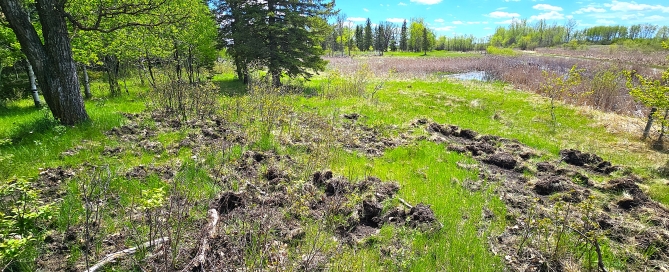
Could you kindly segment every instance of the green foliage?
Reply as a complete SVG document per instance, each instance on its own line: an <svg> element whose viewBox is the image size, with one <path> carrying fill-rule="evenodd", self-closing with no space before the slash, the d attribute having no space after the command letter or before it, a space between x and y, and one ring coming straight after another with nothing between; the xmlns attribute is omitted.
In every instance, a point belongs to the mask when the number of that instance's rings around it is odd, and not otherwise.
<svg viewBox="0 0 669 272"><path fill-rule="evenodd" d="M435 33L431 30L427 28L427 24L425 23L424 18L412 18L408 31L409 33L408 46L408 50L415 52L426 51L433 49L436 44L436 37Z"/></svg>
<svg viewBox="0 0 669 272"><path fill-rule="evenodd" d="M40 198L40 193L27 178L13 178L11 179L4 179L0 181L0 267L4 267L12 262L20 262L23 255L28 251L32 244L40 240L47 221L51 219L53 209L51 204L44 203Z"/></svg>
<svg viewBox="0 0 669 272"><path fill-rule="evenodd" d="M249 68L253 65L266 68L272 77L273 85L280 86L280 77L284 73L291 77L303 76L309 78L316 72L323 71L327 62L321 58L324 52L320 45L328 34L330 27L325 19L333 13L334 2L327 3L308 1L295 1L278 0L274 1L248 3L248 1L220 1L216 3L219 22L222 26L223 37L227 51L233 59L237 68L238 77L248 83Z"/></svg>
<svg viewBox="0 0 669 272"><path fill-rule="evenodd" d="M514 49L506 48L502 48L494 46L491 45L486 48L486 52L489 54L493 55L510 56L514 56L518 54L512 50Z"/></svg>
<svg viewBox="0 0 669 272"><path fill-rule="evenodd" d="M565 95L571 94L570 90L581 84L582 78L581 74L586 70L582 69L578 69L574 64L567 74L564 74L543 70L542 73L544 80L540 88L541 93L550 98L550 110L553 127L554 129L557 125L557 119L555 111L556 106L555 101L559 99L563 99Z"/></svg>
<svg viewBox="0 0 669 272"><path fill-rule="evenodd" d="M658 110L654 112L656 119L660 119L663 124L666 125L667 121L663 116L668 109L669 111L669 68L662 73L661 79L654 79L646 77L632 71L627 71L627 85L630 90L630 95L637 101L643 104L649 108L654 108ZM669 49L669 44L663 41L663 46L665 49Z"/></svg>

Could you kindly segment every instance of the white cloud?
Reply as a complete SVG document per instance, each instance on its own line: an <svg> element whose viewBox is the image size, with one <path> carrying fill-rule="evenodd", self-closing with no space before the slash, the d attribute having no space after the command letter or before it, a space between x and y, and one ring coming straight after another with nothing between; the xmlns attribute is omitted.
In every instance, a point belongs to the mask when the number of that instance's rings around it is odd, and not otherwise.
<svg viewBox="0 0 669 272"><path fill-rule="evenodd" d="M646 17L645 20L646 21L650 22L663 21L669 20L669 18L658 15L654 15L652 16Z"/></svg>
<svg viewBox="0 0 669 272"><path fill-rule="evenodd" d="M494 18L516 18L520 17L520 14L516 13L512 13L500 11L496 11L489 13L488 16Z"/></svg>
<svg viewBox="0 0 669 272"><path fill-rule="evenodd" d="M432 28L436 31L452 31L457 27L453 26L444 26L442 27Z"/></svg>
<svg viewBox="0 0 669 272"><path fill-rule="evenodd" d="M401 2L400 1L398 5L401 6L405 6L408 4Z"/></svg>
<svg viewBox="0 0 669 272"><path fill-rule="evenodd" d="M452 24L457 25L465 24L461 21L453 21Z"/></svg>
<svg viewBox="0 0 669 272"><path fill-rule="evenodd" d="M592 7L594 6L590 6L588 7L582 8L578 10L573 12L574 14L593 13L601 13L606 12L606 10L602 8Z"/></svg>
<svg viewBox="0 0 669 272"><path fill-rule="evenodd" d="M386 21L394 23L402 23L406 20L402 18L387 18Z"/></svg>
<svg viewBox="0 0 669 272"><path fill-rule="evenodd" d="M506 2L518 2L521 0L503 0Z"/></svg>
<svg viewBox="0 0 669 272"><path fill-rule="evenodd" d="M369 10L365 8L363 8L363 11L368 12L369 12Z"/></svg>
<svg viewBox="0 0 669 272"><path fill-rule="evenodd" d="M347 18L347 21L358 22L363 22L367 20L366 18L360 17L351 17Z"/></svg>
<svg viewBox="0 0 669 272"><path fill-rule="evenodd" d="M414 2L419 4L428 5L432 5L437 4L443 1L441 0L410 0L410 2Z"/></svg>
<svg viewBox="0 0 669 272"><path fill-rule="evenodd" d="M565 14L562 14L557 11L549 11L551 12L544 13L537 15L529 16L531 17L527 20L529 21L548 20L561 20L565 18L564 15Z"/></svg>
<svg viewBox="0 0 669 272"><path fill-rule="evenodd" d="M611 25L615 24L615 21L611 20L604 19L600 19L595 22L599 25Z"/></svg>
<svg viewBox="0 0 669 272"><path fill-rule="evenodd" d="M604 4L604 6L609 7L611 11L634 11L653 10L660 11L665 13L669 13L669 6L643 4L639 4L633 1L631 2L622 2L614 0L610 3Z"/></svg>
<svg viewBox="0 0 669 272"><path fill-rule="evenodd" d="M533 9L544 11L562 11L563 9L562 7L554 6L547 4L538 4L533 6Z"/></svg>
<svg viewBox="0 0 669 272"><path fill-rule="evenodd" d="M433 20L438 23L443 23L444 21L445 20L440 18L438 19Z"/></svg>
<svg viewBox="0 0 669 272"><path fill-rule="evenodd" d="M481 24L481 22L475 21L471 21L466 23L469 25L476 25Z"/></svg>
<svg viewBox="0 0 669 272"><path fill-rule="evenodd" d="M502 7L495 9L499 11L500 10L505 10L508 8L506 7Z"/></svg>
<svg viewBox="0 0 669 272"><path fill-rule="evenodd" d="M486 27L482 29L486 30L492 30L492 28L490 27Z"/></svg>

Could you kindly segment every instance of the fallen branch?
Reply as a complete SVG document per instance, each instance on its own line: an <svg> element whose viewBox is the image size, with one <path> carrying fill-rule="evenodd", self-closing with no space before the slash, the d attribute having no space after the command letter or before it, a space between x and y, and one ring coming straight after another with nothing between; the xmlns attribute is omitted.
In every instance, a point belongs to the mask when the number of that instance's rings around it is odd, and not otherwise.
<svg viewBox="0 0 669 272"><path fill-rule="evenodd" d="M206 258L206 254L209 248L209 239L214 238L216 231L216 226L219 220L219 214L216 209L210 209L207 214L208 214L208 222L205 226L203 230L203 237L200 243L200 248L197 255L193 258L189 264L181 272L192 271L194 268L203 266Z"/></svg>
<svg viewBox="0 0 669 272"><path fill-rule="evenodd" d="M134 254L138 249L142 248L146 248L158 245L165 243L169 241L169 237L163 237L158 239L151 241L146 242L141 245L137 247L129 248L124 250L109 254L97 263L86 270L89 272L93 272L101 268L108 263L112 262L116 259L129 255Z"/></svg>

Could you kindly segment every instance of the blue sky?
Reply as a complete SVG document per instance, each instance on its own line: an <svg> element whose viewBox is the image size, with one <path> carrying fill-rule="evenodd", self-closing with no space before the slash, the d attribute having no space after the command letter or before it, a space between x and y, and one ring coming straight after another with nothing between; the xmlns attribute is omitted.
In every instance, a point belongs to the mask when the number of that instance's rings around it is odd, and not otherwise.
<svg viewBox="0 0 669 272"><path fill-rule="evenodd" d="M568 19L572 18L578 22L577 29L598 25L629 25L643 23L650 23L656 25L669 25L669 0L651 0L629 1L605 0L562 1L550 0L464 0L458 1L438 0L338 0L335 4L347 17L353 24L363 24L366 18L370 18L374 24L383 21L390 21L399 24L405 19L409 22L411 18L422 17L438 35L471 34L477 37L483 37L493 34L496 27L500 26L508 26L512 19L527 19L531 25L541 19L546 19L549 24L556 23L563 26Z"/></svg>

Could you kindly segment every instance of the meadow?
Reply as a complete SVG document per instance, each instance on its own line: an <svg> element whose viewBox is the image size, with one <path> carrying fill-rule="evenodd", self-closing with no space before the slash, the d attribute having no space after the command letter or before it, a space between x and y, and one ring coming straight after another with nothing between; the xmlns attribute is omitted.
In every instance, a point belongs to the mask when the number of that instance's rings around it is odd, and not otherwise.
<svg viewBox="0 0 669 272"><path fill-rule="evenodd" d="M0 109L0 210L3 214L0 242L0 266L9 271L67 271L101 267L101 271L289 270L380 271L524 271L528 270L569 271L669 269L669 202L665 152L652 149L649 142L639 140L647 111L628 96L621 72L628 68L653 76L654 69L628 64L613 66L593 60L531 55L508 56L430 52L427 56L397 55L329 58L328 70L310 81L288 79L284 88L274 89L263 78L263 71L255 71L250 86L239 84L228 61L217 63L209 81L194 85L167 82L154 89L128 77L128 92L119 97L106 97L103 80L94 83L95 98L85 102L93 122L77 127L61 126L49 118L48 111L32 109L29 99L5 103ZM542 93L546 78L541 69L564 73L574 65L585 68L583 83L552 101ZM487 82L454 80L449 74L484 70L494 80Z"/></svg>

